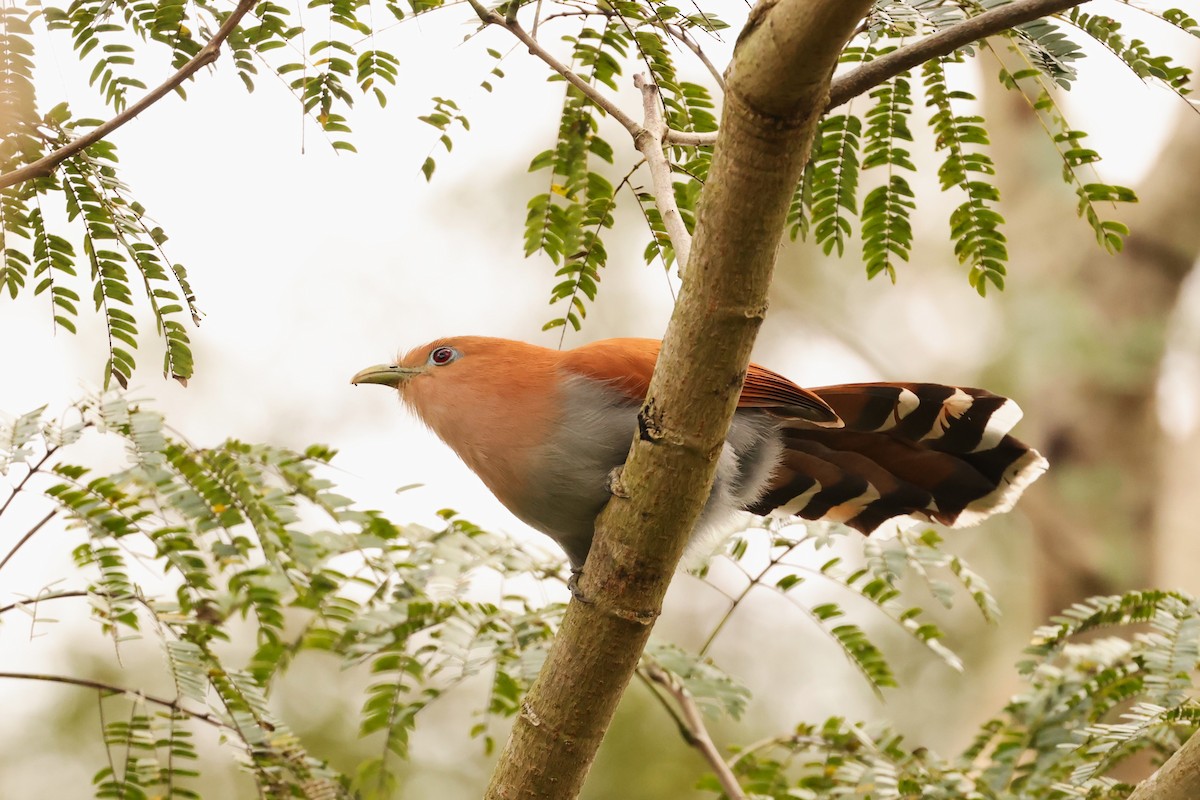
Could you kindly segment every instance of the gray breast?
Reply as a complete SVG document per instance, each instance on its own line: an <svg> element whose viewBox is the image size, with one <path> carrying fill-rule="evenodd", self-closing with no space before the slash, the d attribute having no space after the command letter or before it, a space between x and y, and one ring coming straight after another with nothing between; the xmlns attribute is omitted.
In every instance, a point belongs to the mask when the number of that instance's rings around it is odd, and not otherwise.
<svg viewBox="0 0 1200 800"><path fill-rule="evenodd" d="M530 474L540 476L528 489L521 507L523 521L557 541L576 568L582 566L593 538L595 518L608 500L607 481L612 470L625 462L636 430L639 404L630 404L624 395L581 376L570 376L565 383L564 413L556 433L535 457L536 465ZM762 495L783 453L777 420L765 411L742 410L736 415L718 463L714 486L696 529L718 524L731 513L750 505Z"/></svg>

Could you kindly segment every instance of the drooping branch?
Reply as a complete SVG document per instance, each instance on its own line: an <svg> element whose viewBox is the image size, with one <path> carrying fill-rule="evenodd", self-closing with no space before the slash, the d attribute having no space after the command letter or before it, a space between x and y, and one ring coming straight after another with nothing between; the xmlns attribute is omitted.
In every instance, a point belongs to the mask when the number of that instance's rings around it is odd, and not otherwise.
<svg viewBox="0 0 1200 800"><path fill-rule="evenodd" d="M228 16L209 42L204 45L197 54L168 79L139 100L111 119L34 162L0 176L0 189L9 187L30 179L48 176L61 162L101 140L137 116L181 85L200 69L214 62L219 57L220 47L258 0L239 0L237 7Z"/></svg>
<svg viewBox="0 0 1200 800"><path fill-rule="evenodd" d="M906 71L937 57L946 55L973 42L1002 32L1011 28L1082 4L1091 0L1014 0L1014 2L997 7L884 55L834 79L831 85L827 110L837 107ZM692 132L669 130L665 136L666 143L687 146L702 146L713 145L719 132Z"/></svg>
<svg viewBox="0 0 1200 800"><path fill-rule="evenodd" d="M658 87L650 80L641 75L635 76L634 84L643 94L644 123L639 124L610 99L543 48L519 23L513 13L502 15L485 7L477 0L467 0L485 25L496 25L509 31L528 48L529 52L541 60L584 94L594 104L621 124L631 135L636 149L643 154L650 171L655 200L675 253L680 275L685 268L691 246L691 237L681 216L675 199L670 164L663 150L663 139L668 130L659 101ZM519 4L510 4L510 11L515 11Z"/></svg>

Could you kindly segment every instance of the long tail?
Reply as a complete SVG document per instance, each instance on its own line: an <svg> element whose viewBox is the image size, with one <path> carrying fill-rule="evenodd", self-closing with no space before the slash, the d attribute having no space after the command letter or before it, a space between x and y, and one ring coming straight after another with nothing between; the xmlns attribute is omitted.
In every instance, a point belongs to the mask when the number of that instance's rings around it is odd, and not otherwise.
<svg viewBox="0 0 1200 800"><path fill-rule="evenodd" d="M1016 403L983 390L931 384L893 383L867 383L824 387L811 390L830 405L846 423L844 428L818 428L803 422L789 423L783 428L785 449L782 463L766 493L748 510L761 515L777 509L806 518L842 522L868 534L894 516L916 516L956 527L974 524L991 515L1009 510L1027 486L1047 469L1047 459L1007 433L1022 416Z"/></svg>

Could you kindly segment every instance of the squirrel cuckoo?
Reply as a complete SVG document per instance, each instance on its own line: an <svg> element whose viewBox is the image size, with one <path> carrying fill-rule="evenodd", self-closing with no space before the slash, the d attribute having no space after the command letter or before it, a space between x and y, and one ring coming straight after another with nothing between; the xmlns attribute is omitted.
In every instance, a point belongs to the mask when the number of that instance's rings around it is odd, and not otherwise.
<svg viewBox="0 0 1200 800"><path fill-rule="evenodd" d="M838 521L868 534L893 517L914 516L958 527L1010 509L1025 488L1047 468L1042 455L1007 434L1022 414L1013 402L983 390L923 383L864 383L804 389L762 366L750 365L718 465L714 483L697 529L713 525L739 509L762 515L777 509L806 519ZM395 388L406 405L465 461L510 512L559 543L577 571L590 551L595 519L608 499L608 476L625 462L661 344L653 339L606 339L563 352L500 338L466 336L441 339L412 350L395 363L365 368L351 379L354 384L379 384Z"/></svg>

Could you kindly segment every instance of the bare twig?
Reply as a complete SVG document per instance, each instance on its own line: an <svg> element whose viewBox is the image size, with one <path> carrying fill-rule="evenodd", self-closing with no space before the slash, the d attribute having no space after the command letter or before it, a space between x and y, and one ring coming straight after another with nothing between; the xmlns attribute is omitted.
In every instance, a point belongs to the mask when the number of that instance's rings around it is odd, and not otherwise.
<svg viewBox="0 0 1200 800"><path fill-rule="evenodd" d="M990 10L891 52L832 80L826 111L839 106L900 74L933 58L948 54L961 47L1016 26L1083 4L1090 0L1015 0L1013 2ZM667 144L690 146L711 146L717 138L717 132L699 133L668 130L664 139Z"/></svg>
<svg viewBox="0 0 1200 800"><path fill-rule="evenodd" d="M221 45L236 27L244 15L250 11L259 0L239 0L237 7L228 16L210 41L190 60L167 80L121 113L85 134L34 162L0 176L0 188L5 188L34 178L47 176L63 161L91 145L101 140L131 120L178 87L200 69L212 63L218 58Z"/></svg>
<svg viewBox="0 0 1200 800"><path fill-rule="evenodd" d="M665 143L670 145L691 146L710 146L715 144L719 131L704 132L680 131L673 129L669 129L664 136Z"/></svg>
<svg viewBox="0 0 1200 800"><path fill-rule="evenodd" d="M658 687L655 681L649 674L650 667L640 666L635 673L635 677L645 686L652 696L662 707L678 728L682 737L690 743L690 732L681 714Z"/></svg>
<svg viewBox="0 0 1200 800"><path fill-rule="evenodd" d="M670 674L658 666L651 665L644 669L649 678L664 689L677 703L682 714L681 729L685 732L688 744L697 749L713 769L724 793L731 800L746 800L746 796L730 767L722 757L706 728L701 711L690 693Z"/></svg>
<svg viewBox="0 0 1200 800"><path fill-rule="evenodd" d="M47 451L39 461L31 467L27 473L12 491L10 495L0 507L0 516L2 516L16 497L24 488L28 482L35 474L39 473L41 469L57 450L57 446L48 447Z"/></svg>
<svg viewBox="0 0 1200 800"><path fill-rule="evenodd" d="M725 92L725 81L723 76L703 51L699 44L686 30L674 25L664 24L664 29L674 38L683 44L697 56L709 72L722 92Z"/></svg>
<svg viewBox="0 0 1200 800"><path fill-rule="evenodd" d="M53 509L31 528L25 534L0 561L0 571L26 542L30 539L48 522L58 513L58 509Z"/></svg>
<svg viewBox="0 0 1200 800"><path fill-rule="evenodd" d="M43 602L59 599L67 598L88 597L94 593L84 590L68 590L66 591L49 593L31 597L2 606L0 606L0 615L17 608L23 608L29 606L35 606Z"/></svg>
<svg viewBox="0 0 1200 800"><path fill-rule="evenodd" d="M226 729L230 726L211 713L194 711L175 701L148 694L140 690L135 690L91 680L58 675L0 671L0 679L31 680L67 684L125 696L134 699L140 699L178 712L218 728Z"/></svg>
<svg viewBox="0 0 1200 800"><path fill-rule="evenodd" d="M644 124L634 138L635 147L643 154L649 167L655 200L675 253L677 266L680 275L684 274L691 247L691 236L684 222L675 199L671 167L663 148L663 136L667 129L659 99L659 89L652 79L640 74L634 76L634 84L643 94Z"/></svg>
<svg viewBox="0 0 1200 800"><path fill-rule="evenodd" d="M477 0L467 0L484 25L496 25L509 31L528 48L529 52L541 60L579 90L599 108L611 116L627 130L635 139L642 129L640 125L620 109L617 105L542 47L519 23L515 18L507 17L488 9Z"/></svg>

